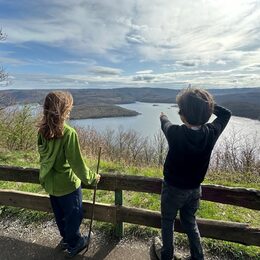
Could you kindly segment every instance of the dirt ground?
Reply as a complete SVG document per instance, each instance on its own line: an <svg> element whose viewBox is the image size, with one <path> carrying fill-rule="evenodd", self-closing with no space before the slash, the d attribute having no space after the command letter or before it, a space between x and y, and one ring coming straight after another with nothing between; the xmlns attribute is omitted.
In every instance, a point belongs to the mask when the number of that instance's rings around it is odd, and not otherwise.
<svg viewBox="0 0 260 260"><path fill-rule="evenodd" d="M0 220L0 260L30 260L34 259L41 260L57 260L66 259L64 252L57 250L56 247L60 240L60 237L54 221L53 220L38 224L32 224L26 225L22 224L17 220L6 219L4 220ZM139 239L126 237L121 240L120 241L107 234L100 231L94 230L94 234L88 251L85 255L81 254L72 259L79 260L79 259L114 260L156 260L153 250L152 243L152 238L144 239ZM188 256L188 249L182 249L182 251L176 251L186 257ZM207 255L206 259L220 259L216 257L208 257Z"/></svg>
<svg viewBox="0 0 260 260"><path fill-rule="evenodd" d="M64 253L56 249L56 245L60 242L60 237L54 221L48 221L38 225L32 224L25 226L20 224L19 221L6 220L0 222L0 260L27 260L31 259L44 260L54 260L66 259ZM147 240L140 240L125 238L119 241L116 239L104 233L95 230L88 252L85 255L81 254L73 258L74 260L83 259L94 259L99 260L104 259L108 260L123 259L143 260L147 259L151 259L150 254L151 241Z"/></svg>

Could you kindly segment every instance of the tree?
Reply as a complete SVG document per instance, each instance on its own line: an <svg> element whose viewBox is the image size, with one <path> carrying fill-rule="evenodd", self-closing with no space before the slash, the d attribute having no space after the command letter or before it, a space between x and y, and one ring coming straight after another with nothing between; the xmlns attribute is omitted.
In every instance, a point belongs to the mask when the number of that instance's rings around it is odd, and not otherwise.
<svg viewBox="0 0 260 260"><path fill-rule="evenodd" d="M0 94L0 111L4 109L7 105L11 104L11 98L1 93ZM0 83L7 80L8 76L8 75L3 68L3 67L0 66ZM0 41L4 41L6 39L7 35L4 33L3 32L1 27L0 32Z"/></svg>
<svg viewBox="0 0 260 260"><path fill-rule="evenodd" d="M7 79L8 75L1 66L0 69L0 82L1 82ZM6 34L2 32L2 29L0 29L0 41L4 41L5 40L7 36Z"/></svg>

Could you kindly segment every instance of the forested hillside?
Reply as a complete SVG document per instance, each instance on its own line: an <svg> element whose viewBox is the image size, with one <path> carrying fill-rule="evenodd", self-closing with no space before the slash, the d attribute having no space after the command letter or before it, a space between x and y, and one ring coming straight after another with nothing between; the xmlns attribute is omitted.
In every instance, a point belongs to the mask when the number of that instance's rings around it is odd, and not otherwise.
<svg viewBox="0 0 260 260"><path fill-rule="evenodd" d="M119 104L132 103L137 101L141 102L162 103L175 103L176 96L179 90L156 88L116 88L114 89L74 89L66 90L71 92L74 98L75 111L80 111L80 118L84 118L110 116L126 116L137 115L133 111L123 110L114 104ZM233 115L251 118L254 119L260 119L260 88L243 88L239 89L235 88L233 89L213 89L209 90L214 96L218 103L232 110ZM0 99L1 106L8 100L12 100L18 103L37 103L42 104L45 96L50 90L46 89L42 89L38 90L10 90L0 91L0 95L9 98ZM90 114L92 110L94 114ZM105 104L108 107L104 107Z"/></svg>

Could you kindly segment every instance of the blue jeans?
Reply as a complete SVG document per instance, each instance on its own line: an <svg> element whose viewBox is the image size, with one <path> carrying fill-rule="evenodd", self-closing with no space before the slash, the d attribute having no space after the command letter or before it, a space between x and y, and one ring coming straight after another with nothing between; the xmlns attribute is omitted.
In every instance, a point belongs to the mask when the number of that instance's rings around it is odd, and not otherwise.
<svg viewBox="0 0 260 260"><path fill-rule="evenodd" d="M174 239L173 235L174 227L174 223L178 210L180 213L180 219L182 227L188 236L189 242L190 247L191 259L202 260L204 259L203 252L200 240L200 235L196 221L195 213L199 207L199 203L201 194L201 187L194 189L182 189L174 187L168 184L164 180L163 184L161 198L161 207L162 221L161 225L162 229L162 239L163 245L161 255L162 260L172 260L174 253L174 245L173 247Z"/></svg>
<svg viewBox="0 0 260 260"><path fill-rule="evenodd" d="M50 195L50 199L55 218L60 234L62 237L64 242L68 244L70 248L74 248L78 242L81 237L80 230L79 230L82 220L83 216L82 201L82 194L81 187L71 193L63 196L54 196Z"/></svg>

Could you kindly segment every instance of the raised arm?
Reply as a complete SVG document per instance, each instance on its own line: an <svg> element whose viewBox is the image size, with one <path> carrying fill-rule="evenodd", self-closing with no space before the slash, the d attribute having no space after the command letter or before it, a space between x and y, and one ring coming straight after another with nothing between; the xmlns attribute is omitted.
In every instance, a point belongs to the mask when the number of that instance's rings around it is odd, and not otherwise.
<svg viewBox="0 0 260 260"><path fill-rule="evenodd" d="M161 112L160 116L161 128L164 133L167 139L168 137L168 133L169 129L172 125L172 124L169 120L167 116L163 113Z"/></svg>
<svg viewBox="0 0 260 260"><path fill-rule="evenodd" d="M217 136L219 136L222 132L226 126L230 119L231 115L231 111L223 107L216 104L215 104L214 108L214 112L213 112L217 117L211 124L214 128L216 132Z"/></svg>

